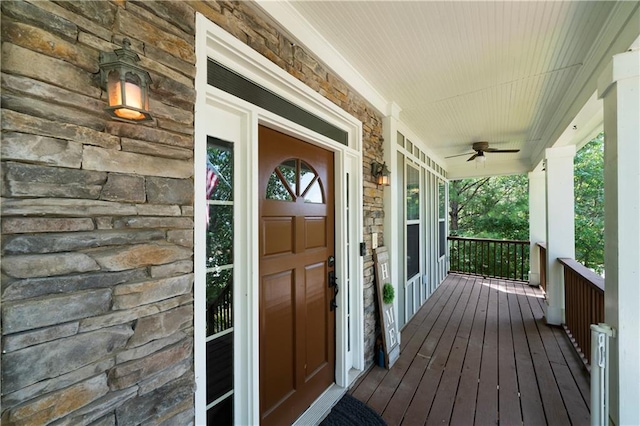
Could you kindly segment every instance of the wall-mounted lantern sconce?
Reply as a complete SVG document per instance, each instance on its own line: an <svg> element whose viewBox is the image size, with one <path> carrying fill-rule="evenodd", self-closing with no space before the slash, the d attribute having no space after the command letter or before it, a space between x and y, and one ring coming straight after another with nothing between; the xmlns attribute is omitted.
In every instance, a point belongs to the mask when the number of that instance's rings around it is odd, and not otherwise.
<svg viewBox="0 0 640 426"><path fill-rule="evenodd" d="M108 101L108 107L104 109L115 119L131 122L135 122L152 120L148 105L148 97L151 80L149 73L137 65L140 59L138 55L130 49L131 42L126 37L123 41L123 48L100 54L100 70L102 87L107 91Z"/></svg>
<svg viewBox="0 0 640 426"><path fill-rule="evenodd" d="M371 167L372 175L375 179L377 185L390 186L390 172L385 163L372 162Z"/></svg>

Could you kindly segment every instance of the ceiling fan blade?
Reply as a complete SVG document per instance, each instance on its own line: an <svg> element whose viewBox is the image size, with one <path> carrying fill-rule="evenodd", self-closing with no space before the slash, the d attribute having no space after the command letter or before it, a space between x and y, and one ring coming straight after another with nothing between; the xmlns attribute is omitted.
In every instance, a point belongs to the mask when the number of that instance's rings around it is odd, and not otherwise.
<svg viewBox="0 0 640 426"><path fill-rule="evenodd" d="M467 160L469 163L469 161L473 161L477 156L478 158L478 155L480 154L476 153Z"/></svg>
<svg viewBox="0 0 640 426"><path fill-rule="evenodd" d="M455 155L444 157L447 158L451 158L463 156L470 155L473 153L464 153L462 154Z"/></svg>

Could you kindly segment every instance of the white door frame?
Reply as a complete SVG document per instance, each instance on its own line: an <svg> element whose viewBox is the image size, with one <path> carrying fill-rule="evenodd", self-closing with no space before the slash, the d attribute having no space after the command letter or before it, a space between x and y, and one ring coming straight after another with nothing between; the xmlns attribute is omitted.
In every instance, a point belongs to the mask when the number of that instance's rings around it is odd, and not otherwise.
<svg viewBox="0 0 640 426"><path fill-rule="evenodd" d="M364 370L363 288L363 264L358 247L363 238L362 169L362 123L302 83L198 13L196 17L196 86L194 168L194 200L194 356L196 383L195 420L197 425L206 425L206 386L205 225L205 206L204 195L205 191L204 169L206 154L206 136L213 136L234 144L234 407L234 424L259 424L259 403L258 242L258 124L264 125L335 152L335 227L336 271L339 283L349 283L351 291L351 350L347 351L347 291L338 293L336 316L336 385L346 388L355 377L353 372ZM207 65L208 57L281 97L347 132L348 147L207 84ZM350 196L348 214L346 207L347 192Z"/></svg>

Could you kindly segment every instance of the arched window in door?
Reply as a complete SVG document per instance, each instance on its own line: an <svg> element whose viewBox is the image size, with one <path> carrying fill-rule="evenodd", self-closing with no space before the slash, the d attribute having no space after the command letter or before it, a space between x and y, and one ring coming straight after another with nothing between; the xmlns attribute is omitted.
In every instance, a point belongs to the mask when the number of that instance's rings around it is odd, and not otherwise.
<svg viewBox="0 0 640 426"><path fill-rule="evenodd" d="M303 198L305 203L324 204L324 194L322 184L316 171L305 162L299 159L288 159L275 168L270 177L267 186L266 195L266 199L296 202L299 198Z"/></svg>

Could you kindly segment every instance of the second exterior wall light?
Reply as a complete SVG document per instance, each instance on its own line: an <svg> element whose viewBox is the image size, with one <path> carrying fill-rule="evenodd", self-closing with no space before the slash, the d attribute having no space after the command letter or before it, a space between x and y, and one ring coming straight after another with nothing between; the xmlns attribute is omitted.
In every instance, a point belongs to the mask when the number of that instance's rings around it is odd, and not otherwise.
<svg viewBox="0 0 640 426"><path fill-rule="evenodd" d="M390 186L390 172L385 163L372 162L371 169L372 175L375 179L377 185Z"/></svg>
<svg viewBox="0 0 640 426"><path fill-rule="evenodd" d="M136 122L152 120L148 105L149 89L151 82L150 74L136 64L140 61L139 56L130 49L131 42L125 38L121 49L117 49L113 52L101 53L100 58L100 70L102 87L107 91L108 105L105 109L114 119L131 122Z"/></svg>

